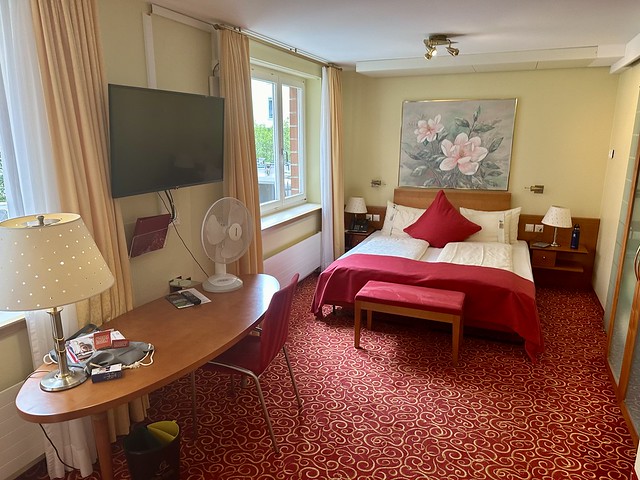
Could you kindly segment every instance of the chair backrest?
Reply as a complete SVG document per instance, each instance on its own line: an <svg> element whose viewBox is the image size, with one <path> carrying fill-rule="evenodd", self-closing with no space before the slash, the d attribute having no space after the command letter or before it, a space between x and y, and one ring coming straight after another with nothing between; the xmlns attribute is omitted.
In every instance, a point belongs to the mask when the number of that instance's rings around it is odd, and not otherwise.
<svg viewBox="0 0 640 480"><path fill-rule="evenodd" d="M290 316L293 298L300 275L296 273L287 285L274 294L266 311L262 322L260 370L263 371L283 347L287 339Z"/></svg>

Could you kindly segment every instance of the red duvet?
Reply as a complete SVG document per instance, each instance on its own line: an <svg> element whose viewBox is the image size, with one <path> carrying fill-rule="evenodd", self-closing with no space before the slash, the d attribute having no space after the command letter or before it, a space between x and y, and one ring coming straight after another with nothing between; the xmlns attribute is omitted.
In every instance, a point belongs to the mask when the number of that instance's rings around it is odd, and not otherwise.
<svg viewBox="0 0 640 480"><path fill-rule="evenodd" d="M525 340L525 351L534 362L543 350L543 340L535 300L535 288L533 283L513 273L500 269L444 263L429 263L399 257L362 254L353 254L342 259L336 260L320 274L312 304L312 312L317 316L322 315L322 305L352 306L356 293L370 280L375 280L465 292L464 325L516 333Z"/></svg>

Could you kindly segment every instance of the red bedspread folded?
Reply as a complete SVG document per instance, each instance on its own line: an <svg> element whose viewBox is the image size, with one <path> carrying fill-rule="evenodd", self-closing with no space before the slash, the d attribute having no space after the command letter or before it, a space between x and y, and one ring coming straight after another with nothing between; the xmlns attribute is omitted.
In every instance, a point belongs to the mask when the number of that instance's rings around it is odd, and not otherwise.
<svg viewBox="0 0 640 480"><path fill-rule="evenodd" d="M370 279L403 284L407 284L465 292L464 325L516 333L525 340L525 350L534 363L543 349L543 340L535 300L535 287L533 283L513 273L500 269L444 263L428 263L398 257L361 254L354 254L335 261L320 274L312 304L312 312L317 316L322 315L322 305L352 306L356 294Z"/></svg>

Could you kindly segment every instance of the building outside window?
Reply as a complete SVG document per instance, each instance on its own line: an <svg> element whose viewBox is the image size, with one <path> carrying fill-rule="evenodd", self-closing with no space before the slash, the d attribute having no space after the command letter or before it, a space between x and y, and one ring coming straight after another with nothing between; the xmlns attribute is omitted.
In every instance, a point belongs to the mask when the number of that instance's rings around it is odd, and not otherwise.
<svg viewBox="0 0 640 480"><path fill-rule="evenodd" d="M304 152L304 79L268 70L254 69L252 75L252 86L254 125L260 201L262 214L268 213L306 201L304 186L305 157Z"/></svg>

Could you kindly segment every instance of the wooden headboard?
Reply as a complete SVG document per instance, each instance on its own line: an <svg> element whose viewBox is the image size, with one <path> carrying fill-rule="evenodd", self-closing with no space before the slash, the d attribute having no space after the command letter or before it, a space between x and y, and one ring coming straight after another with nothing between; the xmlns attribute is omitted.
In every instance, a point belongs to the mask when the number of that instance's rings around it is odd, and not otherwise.
<svg viewBox="0 0 640 480"><path fill-rule="evenodd" d="M455 208L464 207L477 210L492 211L506 210L511 208L511 193L500 191L472 190L445 190L446 197ZM437 189L414 188L408 187L399 187L394 190L394 203L417 208L427 208L432 202L438 192Z"/></svg>

